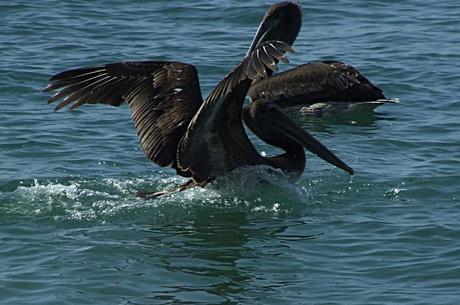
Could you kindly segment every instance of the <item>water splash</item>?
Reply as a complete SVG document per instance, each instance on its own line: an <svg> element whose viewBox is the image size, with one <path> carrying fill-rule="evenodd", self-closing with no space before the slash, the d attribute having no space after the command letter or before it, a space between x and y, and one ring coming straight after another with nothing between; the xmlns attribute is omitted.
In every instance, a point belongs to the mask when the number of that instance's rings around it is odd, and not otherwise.
<svg viewBox="0 0 460 305"><path fill-rule="evenodd" d="M195 188L155 199L145 200L135 196L136 190L149 189L166 189L173 188L185 182L184 178L172 177L108 178L60 178L48 180L18 181L6 188L2 188L2 215L13 217L43 217L56 221L92 222L121 221L159 221L184 219L205 209L212 212L238 211L250 214L275 216L290 213L305 205L309 198L308 193L300 186L290 183L282 172L266 166L243 167L217 179L204 188Z"/></svg>
<svg viewBox="0 0 460 305"><path fill-rule="evenodd" d="M99 180L76 178L71 179L59 179L52 181L41 181L34 179L32 183L20 183L14 191L2 194L6 199L7 203L3 208L5 211L1 214L7 214L11 216L40 216L51 217L56 220L62 219L85 220L94 220L103 215L109 215L116 214L118 210L123 208L126 204L122 198L128 189L119 187L112 181L104 179Z"/></svg>

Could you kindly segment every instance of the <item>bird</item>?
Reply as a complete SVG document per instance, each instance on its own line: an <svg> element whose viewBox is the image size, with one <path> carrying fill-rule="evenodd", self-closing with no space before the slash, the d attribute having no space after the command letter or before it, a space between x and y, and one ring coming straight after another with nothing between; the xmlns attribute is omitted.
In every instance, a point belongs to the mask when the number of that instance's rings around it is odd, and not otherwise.
<svg viewBox="0 0 460 305"><path fill-rule="evenodd" d="M307 63L285 71L268 78L260 79L253 83L248 93L251 101L262 101L273 102L284 108L296 106L300 108L300 112L306 115L320 117L327 114L337 115L361 113L369 113L377 107L386 103L397 103L398 99L387 99L380 88L376 86L364 76L354 67L344 62L331 60Z"/></svg>
<svg viewBox="0 0 460 305"><path fill-rule="evenodd" d="M171 167L181 176L190 179L182 185L168 190L149 192L141 191L136 195L146 198L153 198L199 186L203 187L212 180L242 166L267 165L277 168L296 177L300 176L305 167L305 148L337 167L353 175L353 170L311 135L289 119L278 105L253 103L243 109L246 95L253 81L271 76L279 61L287 61L285 54L293 51L292 46L301 27L301 6L294 2L281 2L272 5L265 15L244 59L214 87L206 99L202 99L197 70L193 65L174 61L151 61L119 62L96 66L68 70L51 76L43 92L58 91L47 101L51 103L63 99L55 108L55 112L70 104L70 111L85 104L101 103L116 106L127 103L142 147L147 158L162 167ZM286 153L269 157L262 156L250 141L243 125L243 120L254 133L267 143L284 149Z"/></svg>

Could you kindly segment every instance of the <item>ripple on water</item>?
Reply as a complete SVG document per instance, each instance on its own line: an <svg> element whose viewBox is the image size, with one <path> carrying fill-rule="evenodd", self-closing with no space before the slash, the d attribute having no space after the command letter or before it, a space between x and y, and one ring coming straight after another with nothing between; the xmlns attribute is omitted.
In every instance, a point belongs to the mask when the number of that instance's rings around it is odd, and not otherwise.
<svg viewBox="0 0 460 305"><path fill-rule="evenodd" d="M0 8L1 31L0 40L0 106L0 304L168 304L172 303L283 304L321 303L336 304L457 304L459 297L459 213L460 209L458 128L460 59L458 1L329 1L303 2L303 25L288 66L280 66L281 70L313 60L334 59L353 64L390 97L400 97L401 103L377 108L374 115L356 118L295 119L357 171L353 179L308 155L307 170L296 185L288 183L286 177L260 169L223 177L203 189L197 188L155 200L141 200L133 194L138 190L160 190L180 185L186 181L150 164L141 151L127 107L84 106L80 111L53 113L46 101L49 96L40 92L50 75L66 69L124 60L178 60L197 65L204 95L243 57L268 1L108 1L42 1L1 1ZM277 151L252 136L250 140L269 155Z"/></svg>

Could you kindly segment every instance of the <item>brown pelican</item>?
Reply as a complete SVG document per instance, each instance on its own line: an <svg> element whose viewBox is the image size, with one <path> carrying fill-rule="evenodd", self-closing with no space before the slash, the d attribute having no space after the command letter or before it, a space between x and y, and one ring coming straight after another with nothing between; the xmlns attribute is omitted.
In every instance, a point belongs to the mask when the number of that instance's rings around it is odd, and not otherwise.
<svg viewBox="0 0 460 305"><path fill-rule="evenodd" d="M277 104L282 107L297 106L302 106L301 112L308 115L320 116L327 113L332 114L338 114L364 112L370 112L376 107L385 103L394 103L398 100L386 99L381 89L374 85L355 68L345 63L337 61L323 61L304 64L271 77L256 81L251 87L248 93L252 101L264 101Z"/></svg>
<svg viewBox="0 0 460 305"><path fill-rule="evenodd" d="M122 62L70 70L51 76L49 85L43 91L61 90L48 100L52 102L65 98L54 110L70 105L70 110L85 104L99 103L119 106L125 102L129 105L132 117L144 151L148 158L161 166L169 166L176 170L177 174L191 179L179 188L167 191L139 194L143 196L157 196L197 186L203 186L215 178L241 166L265 164L298 176L303 172L305 165L304 147L332 164L352 174L353 170L332 153L317 140L286 117L275 104L263 104L253 103L244 113L245 121L254 132L269 144L282 148L286 153L271 157L263 157L258 153L246 134L242 122L242 109L245 97L253 80L270 76L279 60L285 61L284 53L289 52L301 26L301 11L297 3L285 2L273 5L265 15L246 56L211 92L203 102L196 69L193 65L177 62Z"/></svg>

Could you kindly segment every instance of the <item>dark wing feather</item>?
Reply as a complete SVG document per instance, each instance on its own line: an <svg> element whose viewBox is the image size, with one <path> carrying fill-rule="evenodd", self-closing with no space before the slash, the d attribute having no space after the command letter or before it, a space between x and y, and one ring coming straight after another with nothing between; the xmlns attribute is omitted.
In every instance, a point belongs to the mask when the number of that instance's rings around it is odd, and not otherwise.
<svg viewBox="0 0 460 305"><path fill-rule="evenodd" d="M278 74L272 77L255 82L251 87L248 93L252 100L262 100L274 102L283 107L298 105L307 105L319 102L334 101L346 101L355 102L372 101L385 98L381 90L374 85L353 67L344 63L333 61L325 61L305 64Z"/></svg>
<svg viewBox="0 0 460 305"><path fill-rule="evenodd" d="M203 103L196 69L192 65L176 62L122 62L93 67L74 69L51 76L49 85L43 91L61 90L48 101L53 102L65 97L63 101L55 107L55 111L70 104L70 109L74 109L84 104L91 104L100 103L118 106L125 102L129 104L134 122L144 150L148 158L161 166L171 166L176 168L176 158L177 146L193 116ZM187 175L184 171L179 174Z"/></svg>
<svg viewBox="0 0 460 305"><path fill-rule="evenodd" d="M298 3L288 2L280 2L272 5L266 13L247 52L246 56L248 56L258 47L268 41L281 41L286 43L287 45L292 46L300 30L302 14L300 6Z"/></svg>
<svg viewBox="0 0 460 305"><path fill-rule="evenodd" d="M265 64L276 60L271 54L265 51L264 46L269 44L282 56L290 47L283 42L271 41L260 45L247 57L215 87L192 120L180 144L178 152L178 166L185 171L191 171L195 180L199 182L211 179L243 165L261 164L261 157L250 142L246 134L242 123L241 112L244 99L253 79L260 78L267 75L267 70L273 68L271 64Z"/></svg>

